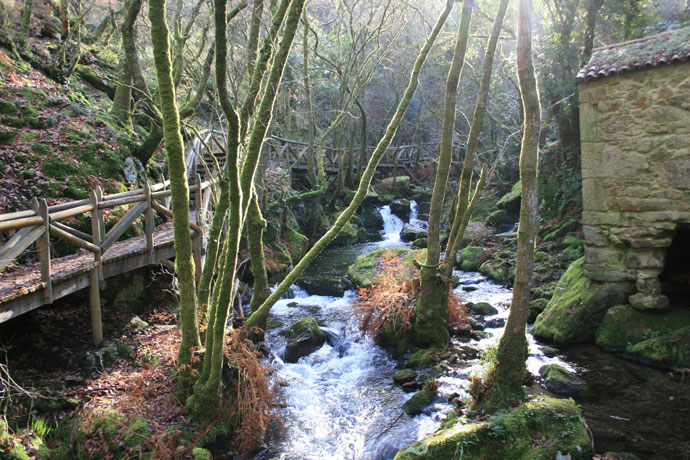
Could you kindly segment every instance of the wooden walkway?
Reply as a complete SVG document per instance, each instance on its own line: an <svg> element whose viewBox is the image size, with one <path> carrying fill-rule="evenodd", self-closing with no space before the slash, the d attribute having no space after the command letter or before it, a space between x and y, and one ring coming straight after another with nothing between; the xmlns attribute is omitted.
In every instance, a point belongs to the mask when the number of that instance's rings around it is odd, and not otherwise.
<svg viewBox="0 0 690 460"><path fill-rule="evenodd" d="M91 191L89 199L48 206L45 199L33 198L32 209L0 215L0 231L11 237L0 247L0 324L79 290L89 288L92 332L94 345L100 346L103 340L100 301L100 290L105 279L150 265L162 263L175 256L171 217L169 180L160 183L113 195L104 195L99 186ZM195 262L200 267L203 263L207 217L211 204L216 175L209 171L209 178L203 181L198 173L190 176L190 204L191 232ZM65 241L79 249L78 253L64 257L54 257L50 245L57 239ZM193 142L187 153L187 162L190 171L196 171L201 142ZM20 267L10 266L21 255L34 249L39 262ZM90 222L91 232L86 233L68 225L77 215L84 217ZM106 229L105 213L116 209L123 209L122 216ZM143 235L126 239L127 231L139 221L143 221ZM155 227L156 213L164 223Z"/></svg>

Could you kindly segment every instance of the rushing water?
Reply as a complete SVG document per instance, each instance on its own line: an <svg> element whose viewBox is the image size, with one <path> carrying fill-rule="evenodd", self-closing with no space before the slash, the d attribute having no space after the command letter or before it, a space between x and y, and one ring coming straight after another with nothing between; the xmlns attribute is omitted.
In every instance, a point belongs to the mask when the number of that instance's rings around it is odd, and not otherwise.
<svg viewBox="0 0 690 460"><path fill-rule="evenodd" d="M453 395L467 396L468 376L481 372L479 360L470 361L467 366L454 368L446 375L439 378L439 399L426 412L415 417L409 417L400 408L411 395L392 383L391 377L398 365L387 352L359 333L349 311L356 294L348 290L342 298L310 295L295 286L287 298L282 299L273 307L270 318L275 327L267 332L266 342L277 357L285 350L285 340L279 332L297 320L311 315L326 329L329 340L322 348L291 365L276 358L274 364L278 369L278 378L288 383L284 388L286 406L282 414L284 425L273 433L269 448L258 455L258 459L390 459L402 447L435 431L451 406L448 400ZM343 272L357 255L383 247L406 246L398 237L404 223L392 213L387 205L379 210L384 220L383 241L327 250L311 268L313 273ZM466 301L490 303L501 311L493 319L505 319L512 292L490 282L480 275L473 273L455 272L461 278L457 290ZM531 339L528 367L535 374L545 362L560 362L557 358L547 359L541 354L539 345ZM480 340L463 342L481 351L496 344L503 328L486 328L487 336ZM410 219L416 219L417 204L413 200Z"/></svg>

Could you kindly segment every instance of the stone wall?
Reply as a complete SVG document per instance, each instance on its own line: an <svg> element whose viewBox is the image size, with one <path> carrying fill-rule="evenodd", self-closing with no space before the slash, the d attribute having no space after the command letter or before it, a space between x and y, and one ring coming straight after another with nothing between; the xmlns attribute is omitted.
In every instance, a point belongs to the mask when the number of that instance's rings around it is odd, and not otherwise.
<svg viewBox="0 0 690 460"><path fill-rule="evenodd" d="M668 307L668 299L661 295L658 276L663 269L667 249L679 224L690 224L690 63L678 63L580 83L579 87L582 152L585 252L585 273L588 279L613 283L636 283L637 292L628 299L634 307L642 309Z"/></svg>

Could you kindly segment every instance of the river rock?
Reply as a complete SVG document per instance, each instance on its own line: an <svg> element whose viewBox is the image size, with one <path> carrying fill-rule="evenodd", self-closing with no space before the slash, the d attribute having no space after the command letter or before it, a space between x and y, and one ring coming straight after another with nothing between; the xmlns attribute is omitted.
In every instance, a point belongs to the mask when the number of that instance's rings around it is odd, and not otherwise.
<svg viewBox="0 0 690 460"><path fill-rule="evenodd" d="M485 327L488 328L499 328L504 327L506 323L506 319L504 318L495 318L489 320L485 322Z"/></svg>
<svg viewBox="0 0 690 460"><path fill-rule="evenodd" d="M539 373L543 380L544 386L546 389L553 393L564 396L570 396L576 394L583 387L584 383L582 380L572 373L561 366L556 364L541 366Z"/></svg>
<svg viewBox="0 0 690 460"><path fill-rule="evenodd" d="M543 298L533 299L535 300L530 301L529 307L529 311L528 322L529 324L533 323L536 319L538 315L542 313L548 304L548 300Z"/></svg>
<svg viewBox="0 0 690 460"><path fill-rule="evenodd" d="M486 220L486 224L494 228L499 232L509 231L514 225L517 218L504 210L497 210L489 215Z"/></svg>
<svg viewBox="0 0 690 460"><path fill-rule="evenodd" d="M283 333L288 339L285 351L285 361L289 363L296 363L300 357L306 356L320 348L325 343L325 334L321 330L317 322L312 317L304 318L288 327Z"/></svg>
<svg viewBox="0 0 690 460"><path fill-rule="evenodd" d="M468 317L468 321L473 331L474 330L480 331L485 329L485 325L483 322L476 319L472 317Z"/></svg>
<svg viewBox="0 0 690 460"><path fill-rule="evenodd" d="M383 203L389 203L396 199L401 199L408 195L410 187L410 176L398 176L396 177L391 177L381 180L378 185L379 195L379 201Z"/></svg>
<svg viewBox="0 0 690 460"><path fill-rule="evenodd" d="M417 376L417 372L412 369L407 368L396 372L392 377L394 383L401 385L405 383L410 382L415 380Z"/></svg>
<svg viewBox="0 0 690 460"><path fill-rule="evenodd" d="M410 213L410 204L409 200L402 198L404 199L399 199L393 200L390 204L391 213L395 215L404 221L408 221Z"/></svg>
<svg viewBox="0 0 690 460"><path fill-rule="evenodd" d="M449 423L430 437L418 441L400 450L394 460L431 460L459 458L459 446L462 446L462 460L497 459L545 459L568 458L575 460L591 460L594 452L585 426L575 402L571 400L550 398L542 396L521 405L500 416L494 417L482 422L470 423L459 421ZM535 450L535 441L539 448Z"/></svg>
<svg viewBox="0 0 690 460"><path fill-rule="evenodd" d="M467 246L460 252L459 259L459 265L462 270L467 272L472 271L478 271L480 266L488 259L489 255L485 248L476 246Z"/></svg>
<svg viewBox="0 0 690 460"><path fill-rule="evenodd" d="M690 368L690 325L682 328L675 330L662 336L649 339L634 345L628 348L628 352L641 357L643 361L650 362L656 365L664 367L674 367L686 369Z"/></svg>
<svg viewBox="0 0 690 460"><path fill-rule="evenodd" d="M626 302L633 287L628 283L602 283L586 279L584 271L584 258L580 258L571 264L559 281L555 289L554 294L542 313L538 316L531 331L534 336L541 340L559 345L592 342L596 331L610 306L619 305Z"/></svg>
<svg viewBox="0 0 690 460"><path fill-rule="evenodd" d="M372 206L363 206L360 211L360 217L363 227L368 231L376 231L383 230L384 226L383 218L376 208Z"/></svg>
<svg viewBox="0 0 690 460"><path fill-rule="evenodd" d="M519 216L522 193L521 185L521 181L519 181L512 187L511 191L502 196L496 204L497 208L504 210L510 215L516 218Z"/></svg>
<svg viewBox="0 0 690 460"><path fill-rule="evenodd" d="M349 284L346 279L337 277L321 277L317 278L313 278L301 280L297 284L304 289L309 295L316 295L337 297L341 297L344 295L345 291L349 289Z"/></svg>
<svg viewBox="0 0 690 460"><path fill-rule="evenodd" d="M436 393L428 390L423 389L414 394L410 399L403 404L402 408L408 415L413 416L421 413L424 408L434 402L437 398Z"/></svg>
<svg viewBox="0 0 690 460"><path fill-rule="evenodd" d="M401 240L404 241L411 242L419 238L426 238L428 231L420 225L417 224L405 223L400 233Z"/></svg>
<svg viewBox="0 0 690 460"><path fill-rule="evenodd" d="M421 249L427 248L428 244L428 240L425 236L424 238L418 238L413 241L411 245L412 248Z"/></svg>
<svg viewBox="0 0 690 460"><path fill-rule="evenodd" d="M485 316L489 316L497 314L498 310L494 307L488 303L484 302L479 302L477 303L467 303L468 308L473 312Z"/></svg>
<svg viewBox="0 0 690 460"><path fill-rule="evenodd" d="M503 284L506 279L506 274L504 269L502 260L498 259L488 260L481 265L479 269L480 273L486 276L491 280L499 284Z"/></svg>
<svg viewBox="0 0 690 460"><path fill-rule="evenodd" d="M663 336L679 328L690 326L690 310L685 309L662 311L640 311L628 305L621 305L609 309L596 333L596 344L604 348L619 351L623 351L630 346L646 340Z"/></svg>

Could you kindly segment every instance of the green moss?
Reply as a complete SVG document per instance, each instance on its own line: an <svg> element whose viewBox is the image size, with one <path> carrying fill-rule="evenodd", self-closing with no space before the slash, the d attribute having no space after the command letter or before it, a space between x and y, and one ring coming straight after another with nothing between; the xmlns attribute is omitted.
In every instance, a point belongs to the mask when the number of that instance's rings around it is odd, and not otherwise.
<svg viewBox="0 0 690 460"><path fill-rule="evenodd" d="M416 351L412 354L408 360L405 365L407 368L414 369L418 369L422 368L427 367L434 363L434 359L436 356L443 349L437 348L431 348L427 349L420 349Z"/></svg>
<svg viewBox="0 0 690 460"><path fill-rule="evenodd" d="M512 188L510 192L502 196L496 204L497 208L503 210L507 211L510 215L517 216L519 215L521 199L522 196L521 181L518 181Z"/></svg>
<svg viewBox="0 0 690 460"><path fill-rule="evenodd" d="M559 455L576 460L592 459L593 453L589 437L577 407L572 400L548 398L543 397L523 404L505 414L499 414L485 422L466 424L459 421L449 427L442 429L432 436L414 443L398 452L395 459L400 460L422 459L433 460L462 458L463 460L486 459L519 460L552 460Z"/></svg>
<svg viewBox="0 0 690 460"><path fill-rule="evenodd" d="M14 143L18 136L18 132L14 130L0 130L0 146L5 145L11 145Z"/></svg>
<svg viewBox="0 0 690 460"><path fill-rule="evenodd" d="M467 246L460 252L459 261L462 271L478 271L480 267L488 258L488 253L486 249L478 246Z"/></svg>
<svg viewBox="0 0 690 460"><path fill-rule="evenodd" d="M50 146L46 144L40 143L35 143L37 144L33 144L31 148L34 153L41 155L45 155L48 156L53 154L52 150Z"/></svg>
<svg viewBox="0 0 690 460"><path fill-rule="evenodd" d="M212 460L212 457L211 452L203 448L195 447L192 452L192 454L193 460Z"/></svg>
<svg viewBox="0 0 690 460"><path fill-rule="evenodd" d="M370 288L376 281L378 274L378 265L383 254L402 256L410 253L410 250L403 248L384 248L367 254L363 254L357 257L354 263L348 267L348 275L356 287L365 288Z"/></svg>
<svg viewBox="0 0 690 460"><path fill-rule="evenodd" d="M583 247L584 245L584 241L582 238L576 237L571 237L563 239L563 244L570 247Z"/></svg>
<svg viewBox="0 0 690 460"><path fill-rule="evenodd" d="M609 307L626 300L632 289L629 283L600 283L588 280L584 273L584 257L571 264L559 281L555 289L555 293L542 313L538 316L532 329L532 334L539 339L556 344L586 343L594 341L594 334Z"/></svg>
<svg viewBox="0 0 690 460"><path fill-rule="evenodd" d="M610 308L596 332L596 344L607 349L623 350L630 346L646 340L663 336L679 328L690 326L690 310L640 311L626 305Z"/></svg>
<svg viewBox="0 0 690 460"><path fill-rule="evenodd" d="M128 426L123 436L123 441L130 445L137 445L145 442L151 438L151 434L148 422L139 416L130 416L128 422Z"/></svg>
<svg viewBox="0 0 690 460"><path fill-rule="evenodd" d="M12 115L16 114L17 110L16 106L13 102L9 101L0 101L0 114L3 115Z"/></svg>
<svg viewBox="0 0 690 460"><path fill-rule="evenodd" d="M413 416L419 414L427 406L436 400L437 396L435 392L427 390L421 390L416 393L407 401L403 404L402 408L408 415Z"/></svg>
<svg viewBox="0 0 690 460"><path fill-rule="evenodd" d="M659 337L652 338L628 347L627 351L640 356L644 359L659 365L680 367L683 368L690 368L690 326L685 326Z"/></svg>
<svg viewBox="0 0 690 460"><path fill-rule="evenodd" d="M494 260L488 260L482 264L479 268L480 273L486 276L491 280L497 283L502 284L506 281L506 275L503 266L503 261L500 259L496 259Z"/></svg>
<svg viewBox="0 0 690 460"><path fill-rule="evenodd" d="M296 262L300 260L306 253L309 247L309 240L306 236L301 234L289 226L286 226L285 235L285 239L290 250L292 260Z"/></svg>
<svg viewBox="0 0 690 460"><path fill-rule="evenodd" d="M413 241L411 245L411 247L416 248L427 248L428 243L428 239L425 237L423 238L418 238Z"/></svg>
<svg viewBox="0 0 690 460"><path fill-rule="evenodd" d="M350 222L347 222L341 231L331 244L333 246L337 246L350 245L355 243L359 241L358 232L358 228Z"/></svg>

